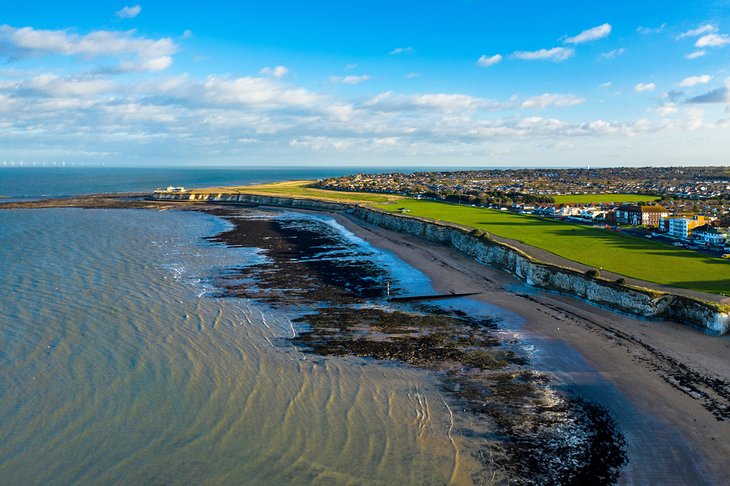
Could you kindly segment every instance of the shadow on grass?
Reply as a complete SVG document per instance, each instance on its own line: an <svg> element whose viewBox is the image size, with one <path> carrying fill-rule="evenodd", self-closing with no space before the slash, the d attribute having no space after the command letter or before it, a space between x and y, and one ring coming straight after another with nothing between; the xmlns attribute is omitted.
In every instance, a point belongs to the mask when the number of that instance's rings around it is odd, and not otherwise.
<svg viewBox="0 0 730 486"><path fill-rule="evenodd" d="M726 295L730 295L730 279L723 279L725 280L705 281L680 281L672 282L667 284L676 287L704 291L714 293L722 293Z"/></svg>
<svg viewBox="0 0 730 486"><path fill-rule="evenodd" d="M560 223L545 222L547 223L537 222L528 224L513 222L499 222L495 223L485 222L477 222L476 225L483 225L482 229L489 232L490 228L495 235L505 238L518 240L522 235L505 236L497 234L494 230L503 227L518 227L529 231L531 227L543 227L550 226L557 231L546 232L545 236L589 238L602 241L613 248L638 249L654 255L679 257L700 258L704 259L707 263L720 264L730 263L709 255L689 250L679 249L667 243L650 241L638 236L609 232L602 230L590 228L579 228L559 227ZM730 272L730 265L727 270Z"/></svg>

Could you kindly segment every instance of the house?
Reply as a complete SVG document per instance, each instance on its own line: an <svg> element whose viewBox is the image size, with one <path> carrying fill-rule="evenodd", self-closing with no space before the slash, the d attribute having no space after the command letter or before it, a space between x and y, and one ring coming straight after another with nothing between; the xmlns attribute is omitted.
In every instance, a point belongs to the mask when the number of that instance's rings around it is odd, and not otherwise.
<svg viewBox="0 0 730 486"><path fill-rule="evenodd" d="M576 216L580 215L580 208L574 206L566 205L556 205L556 208L554 214L558 216Z"/></svg>
<svg viewBox="0 0 730 486"><path fill-rule="evenodd" d="M662 218L668 217L668 213L667 209L660 205L642 206L629 204L625 204L616 209L616 222L625 224L651 226L659 226Z"/></svg>
<svg viewBox="0 0 730 486"><path fill-rule="evenodd" d="M581 209L580 213L580 217L587 220L595 220L597 219L604 220L607 212L596 207L586 207Z"/></svg>
<svg viewBox="0 0 730 486"><path fill-rule="evenodd" d="M698 226L692 230L692 239L709 246L723 246L727 240L727 230L724 231L720 228L715 227L709 224L703 224L705 225Z"/></svg>
<svg viewBox="0 0 730 486"><path fill-rule="evenodd" d="M690 218L686 217L680 218L663 218L663 224L666 224L669 236L680 239L688 239L694 229L700 226L705 225L711 220L703 216L696 215Z"/></svg>

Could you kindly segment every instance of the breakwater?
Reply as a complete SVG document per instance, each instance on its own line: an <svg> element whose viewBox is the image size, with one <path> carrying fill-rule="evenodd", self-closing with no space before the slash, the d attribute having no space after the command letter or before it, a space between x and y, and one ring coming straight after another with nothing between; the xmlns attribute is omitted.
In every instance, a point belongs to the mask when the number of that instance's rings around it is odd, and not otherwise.
<svg viewBox="0 0 730 486"><path fill-rule="evenodd" d="M627 285L584 273L573 269L543 262L508 244L491 239L487 234L453 224L428 220L411 216L391 213L363 206L292 197L221 193L180 193L154 192L153 199L250 204L330 211L346 211L362 221L387 229L416 236L423 240L448 246L483 264L508 272L532 286L569 295L622 312L645 318L669 320L699 328L712 335L722 335L730 332L730 307L686 296Z"/></svg>

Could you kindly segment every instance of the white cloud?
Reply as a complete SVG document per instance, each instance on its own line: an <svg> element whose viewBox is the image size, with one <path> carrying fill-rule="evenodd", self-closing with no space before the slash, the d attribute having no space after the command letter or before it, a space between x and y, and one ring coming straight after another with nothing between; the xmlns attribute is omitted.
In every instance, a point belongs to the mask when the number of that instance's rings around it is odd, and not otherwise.
<svg viewBox="0 0 730 486"><path fill-rule="evenodd" d="M122 70L143 70L147 67L154 71L169 66L172 61L171 56L177 51L177 47L170 38L150 39L135 36L135 31L114 32L110 31L95 31L85 35L80 35L64 30L41 30L30 27L16 28L4 24L0 28L0 46L6 46L12 57L43 54L69 56L75 56L85 59L109 57L123 57ZM137 69L129 69L134 63L138 64Z"/></svg>
<svg viewBox="0 0 730 486"><path fill-rule="evenodd" d="M156 106L130 102L128 103L109 105L101 107L102 112L115 118L128 122L143 122L170 123L176 120L176 113L180 110L176 107Z"/></svg>
<svg viewBox="0 0 730 486"><path fill-rule="evenodd" d="M552 106L557 107L564 107L573 106L584 103L587 100L570 94L563 94L545 93L541 95L528 98L520 104L520 107L524 109L531 109L536 108L540 109Z"/></svg>
<svg viewBox="0 0 730 486"><path fill-rule="evenodd" d="M108 79L97 77L66 78L48 74L43 74L34 77L27 82L21 84L15 87L21 90L29 90L45 96L58 97L89 97L113 91L116 85Z"/></svg>
<svg viewBox="0 0 730 486"><path fill-rule="evenodd" d="M600 88L604 89L612 87L612 82L605 82L599 85Z"/></svg>
<svg viewBox="0 0 730 486"><path fill-rule="evenodd" d="M721 47L730 44L730 37L726 34L716 34L708 34L701 37L696 41L695 46L699 48L706 47Z"/></svg>
<svg viewBox="0 0 730 486"><path fill-rule="evenodd" d="M705 84L709 82L712 78L712 76L705 74L706 75L695 76L691 76L684 79L679 83L679 86L684 87L689 87L694 86L700 84Z"/></svg>
<svg viewBox="0 0 730 486"><path fill-rule="evenodd" d="M656 111L660 116L667 116L676 113L678 110L677 105L674 103L665 103L657 108Z"/></svg>
<svg viewBox="0 0 730 486"><path fill-rule="evenodd" d="M498 63L502 61L503 56L499 54L496 54L491 56L483 55L478 59L477 64L483 67L488 67Z"/></svg>
<svg viewBox="0 0 730 486"><path fill-rule="evenodd" d="M433 110L450 113L458 112L495 111L519 109L540 109L550 107L568 107L584 103L586 99L570 94L546 93L521 100L516 96L507 101L499 101L476 97L464 94L446 93L430 93L411 95L397 94L391 91L374 96L363 103L364 107L386 112L405 112L411 110Z"/></svg>
<svg viewBox="0 0 730 486"><path fill-rule="evenodd" d="M421 76L421 74L416 72L411 72L409 73L408 73L404 76L408 79L411 79L416 78Z"/></svg>
<svg viewBox="0 0 730 486"><path fill-rule="evenodd" d="M341 151L351 149L356 142L357 139L340 137L314 136L302 136L304 137L293 138L289 143L290 146L298 146L317 151L328 150L334 150Z"/></svg>
<svg viewBox="0 0 730 486"><path fill-rule="evenodd" d="M410 47L399 47L394 49L389 52L390 55L409 54L413 53L414 52L413 48L409 46Z"/></svg>
<svg viewBox="0 0 730 486"><path fill-rule="evenodd" d="M303 88L290 88L276 81L264 78L248 77L231 78L214 76L209 76L200 86L194 85L182 85L181 88L188 92L181 93L185 97L199 98L203 101L219 105L229 105L248 106L252 108L267 109L280 109L290 107L313 107L323 100L321 96ZM196 91L200 92L199 96L194 95ZM193 93L189 94L192 88Z"/></svg>
<svg viewBox="0 0 730 486"><path fill-rule="evenodd" d="M268 75L272 76L276 78L280 78L287 74L290 71L284 66L280 65L273 68L267 66L259 70L260 74Z"/></svg>
<svg viewBox="0 0 730 486"><path fill-rule="evenodd" d="M126 6L116 12L116 16L123 19L128 19L136 17L140 13L142 9L140 5L135 5L131 7Z"/></svg>
<svg viewBox="0 0 730 486"><path fill-rule="evenodd" d="M367 107L371 107L379 110L394 111L413 109L433 109L446 112L464 110L473 110L479 108L485 108L494 106L498 103L471 96L462 94L437 93L414 95L400 95L389 91L375 96L371 98L363 104Z"/></svg>
<svg viewBox="0 0 730 486"><path fill-rule="evenodd" d="M688 59L695 59L706 55L706 51L704 50L697 50L685 56Z"/></svg>
<svg viewBox="0 0 730 486"><path fill-rule="evenodd" d="M604 59L607 60L613 59L624 54L626 49L622 48L618 48L607 52L603 52L600 56Z"/></svg>
<svg viewBox="0 0 730 486"><path fill-rule="evenodd" d="M688 37L697 37L704 34L713 33L717 32L718 28L714 25L710 24L706 24L697 28L689 30L679 35L676 39L680 39Z"/></svg>
<svg viewBox="0 0 730 486"><path fill-rule="evenodd" d="M644 92L653 91L656 87L655 83L639 83L634 86L634 91L637 92Z"/></svg>
<svg viewBox="0 0 730 486"><path fill-rule="evenodd" d="M555 62L561 62L566 60L573 56L575 52L572 48L555 47L551 49L540 49L536 51L515 51L511 56L514 58L524 60L547 60Z"/></svg>
<svg viewBox="0 0 730 486"><path fill-rule="evenodd" d="M611 25L605 22L604 24L585 30L573 37L565 38L564 43L576 45L600 39L609 35L612 29Z"/></svg>
<svg viewBox="0 0 730 486"><path fill-rule="evenodd" d="M646 35L651 34L655 34L663 32L665 29L667 24L666 23L662 23L659 27L653 28L641 26L637 27L636 31L638 33Z"/></svg>
<svg viewBox="0 0 730 486"><path fill-rule="evenodd" d="M330 76L329 81L333 83L338 83L350 85L354 85L359 84L366 81L370 79L370 75L348 75L346 76Z"/></svg>
<svg viewBox="0 0 730 486"><path fill-rule="evenodd" d="M165 70L171 65L173 61L171 56L164 56L156 58L135 60L133 61L122 61L119 66L119 69L124 72L155 72Z"/></svg>

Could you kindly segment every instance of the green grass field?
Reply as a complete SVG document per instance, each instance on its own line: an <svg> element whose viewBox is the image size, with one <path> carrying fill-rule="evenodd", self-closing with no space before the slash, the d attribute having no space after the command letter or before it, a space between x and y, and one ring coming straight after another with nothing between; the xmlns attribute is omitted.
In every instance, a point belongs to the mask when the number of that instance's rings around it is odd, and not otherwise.
<svg viewBox="0 0 730 486"><path fill-rule="evenodd" d="M418 200L405 199L393 204L374 204L378 208L394 212L403 207L410 210L410 215L423 217L480 229L501 237L517 240L574 261L623 275L661 284L716 293L730 293L730 261L712 257L645 239L593 228L530 216L468 206Z"/></svg>
<svg viewBox="0 0 730 486"><path fill-rule="evenodd" d="M336 202L355 203L384 203L404 199L402 196L359 192L347 192L324 190L310 187L314 181L288 181L275 183L247 186L238 186L211 188L196 190L197 193L211 193L224 192L243 193L261 195L283 196L309 198Z"/></svg>
<svg viewBox="0 0 730 486"><path fill-rule="evenodd" d="M574 195L570 194L568 195L559 195L553 196L555 203L566 204L580 204L603 203L617 203L640 202L648 202L659 201L661 197L643 194L596 194Z"/></svg>

